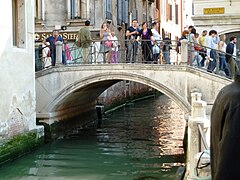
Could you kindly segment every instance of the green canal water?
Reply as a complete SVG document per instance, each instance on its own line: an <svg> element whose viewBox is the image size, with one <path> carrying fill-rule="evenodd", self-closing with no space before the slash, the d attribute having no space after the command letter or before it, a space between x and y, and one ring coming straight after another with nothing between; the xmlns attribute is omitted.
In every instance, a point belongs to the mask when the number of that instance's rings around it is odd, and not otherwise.
<svg viewBox="0 0 240 180"><path fill-rule="evenodd" d="M156 180L170 180L175 179L175 174L183 159L182 139L184 126L183 113L176 105L165 96L159 97L133 103L104 116L100 127L93 124L81 129L75 130L74 134L45 145L33 152L19 159L4 165L0 169L0 179L43 180L47 179L66 180Z"/></svg>

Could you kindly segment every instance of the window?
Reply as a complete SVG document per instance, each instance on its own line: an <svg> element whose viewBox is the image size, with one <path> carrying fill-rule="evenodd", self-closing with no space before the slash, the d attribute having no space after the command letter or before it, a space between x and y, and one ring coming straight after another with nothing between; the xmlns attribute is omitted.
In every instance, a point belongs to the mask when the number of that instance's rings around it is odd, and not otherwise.
<svg viewBox="0 0 240 180"><path fill-rule="evenodd" d="M76 14L76 1L74 0L70 0L70 19L75 19L77 17Z"/></svg>
<svg viewBox="0 0 240 180"><path fill-rule="evenodd" d="M42 6L43 4L43 0L35 0L35 20L43 20L43 10Z"/></svg>
<svg viewBox="0 0 240 180"><path fill-rule="evenodd" d="M169 5L169 20L172 20L172 5Z"/></svg>
<svg viewBox="0 0 240 180"><path fill-rule="evenodd" d="M166 0L162 0L161 3L162 3L160 7L161 7L161 13L165 18L166 14Z"/></svg>
<svg viewBox="0 0 240 180"><path fill-rule="evenodd" d="M67 3L68 9L68 19L85 19L89 18L88 11L88 2L89 4L88 0L68 0L68 5Z"/></svg>
<svg viewBox="0 0 240 180"><path fill-rule="evenodd" d="M117 23L118 25L122 25L122 23L128 23L128 1L126 0L118 0L117 3Z"/></svg>
<svg viewBox="0 0 240 180"><path fill-rule="evenodd" d="M106 0L106 19L112 20L111 6L111 0Z"/></svg>
<svg viewBox="0 0 240 180"><path fill-rule="evenodd" d="M160 9L160 4L159 0L156 0L156 7L159 11Z"/></svg>
<svg viewBox="0 0 240 180"><path fill-rule="evenodd" d="M132 20L135 19L139 20L138 19L138 10L136 9L132 9ZM130 21L130 23L131 23L131 22Z"/></svg>
<svg viewBox="0 0 240 180"><path fill-rule="evenodd" d="M178 20L178 11L179 13L178 8L179 7L176 3L175 8L175 23L178 24L179 23Z"/></svg>
<svg viewBox="0 0 240 180"><path fill-rule="evenodd" d="M26 35L26 31L25 26L26 26L25 17L25 0L12 0L12 28L13 46L15 46L21 48L25 48Z"/></svg>
<svg viewBox="0 0 240 180"><path fill-rule="evenodd" d="M117 24L120 25L122 24L123 20L122 13L123 15L123 0L118 0L117 3Z"/></svg>

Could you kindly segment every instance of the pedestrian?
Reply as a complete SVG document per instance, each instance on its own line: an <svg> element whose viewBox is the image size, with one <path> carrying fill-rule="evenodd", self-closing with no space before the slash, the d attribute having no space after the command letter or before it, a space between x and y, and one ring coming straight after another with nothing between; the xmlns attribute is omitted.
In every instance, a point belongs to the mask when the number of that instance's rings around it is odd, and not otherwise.
<svg viewBox="0 0 240 180"><path fill-rule="evenodd" d="M193 27L191 30L189 37L190 36L189 42L191 42L190 47L190 61L189 63L192 67L192 64L195 60L196 58L195 57L197 56L196 51L196 47L195 49L197 41L196 34L197 33L195 28Z"/></svg>
<svg viewBox="0 0 240 180"><path fill-rule="evenodd" d="M126 37L130 38L129 39L128 45L128 49L126 63L128 63L132 62L132 63L136 62L136 57L138 49L138 42L136 41L139 34L140 30L138 27L138 23L137 19L133 19L132 21L132 25L127 29L126 33Z"/></svg>
<svg viewBox="0 0 240 180"><path fill-rule="evenodd" d="M111 36L111 32L109 30L108 26L106 22L103 22L101 26L100 35L101 42L100 43L100 47L99 54L100 52L103 56L103 63L106 63L108 61L109 64L110 62L110 57L109 53L111 49L112 43Z"/></svg>
<svg viewBox="0 0 240 180"><path fill-rule="evenodd" d="M72 60L71 53L71 48L67 40L65 38L64 40L64 46L65 56L66 62L71 61Z"/></svg>
<svg viewBox="0 0 240 180"><path fill-rule="evenodd" d="M200 63L201 59L201 55L200 57L199 52L201 49L201 48L198 43L199 33L195 33L194 36L194 55L193 59L191 63L192 66L195 61L197 62L197 67L200 68L201 67Z"/></svg>
<svg viewBox="0 0 240 180"><path fill-rule="evenodd" d="M59 42L63 42L63 40L61 36L59 35L59 31L57 30L53 30L53 35L47 38L46 41L47 42L51 43L50 44L51 57L52 61L52 66L55 66L56 62L56 42L61 41Z"/></svg>
<svg viewBox="0 0 240 180"><path fill-rule="evenodd" d="M219 68L220 70L225 72L226 77L229 77L230 75L229 69L228 65L226 61L226 46L227 46L225 42L226 38L226 36L227 35L224 34L220 35L220 40L218 44L219 56Z"/></svg>
<svg viewBox="0 0 240 180"><path fill-rule="evenodd" d="M235 73L235 71L239 71L238 68L238 67L235 61L236 53L236 46L237 40L236 36L232 36L231 38L230 36L230 41L227 46L226 49L226 61L229 65L230 69L230 78L233 78Z"/></svg>
<svg viewBox="0 0 240 180"><path fill-rule="evenodd" d="M117 60L118 56L118 39L116 35L115 36L115 32L111 32L112 40L112 44L111 59L111 63L118 63L118 58Z"/></svg>
<svg viewBox="0 0 240 180"><path fill-rule="evenodd" d="M49 42L46 42L46 40L43 40L42 49L42 56L43 60L42 58L44 64L44 68L46 68L50 67L52 63L51 61L51 57L50 44Z"/></svg>
<svg viewBox="0 0 240 180"><path fill-rule="evenodd" d="M181 53L181 49L180 51L181 45L181 41L185 39L187 40L187 39L189 32L188 30L184 30L182 33L182 37L181 35L180 39L178 39L176 51L178 52L176 53Z"/></svg>
<svg viewBox="0 0 240 180"><path fill-rule="evenodd" d="M85 22L85 26L80 29L78 35L78 46L81 47L82 53L82 60L83 64L90 63L89 61L90 61L89 55L91 43L92 42L90 28L89 30L90 22L91 21L87 20Z"/></svg>
<svg viewBox="0 0 240 180"><path fill-rule="evenodd" d="M217 56L216 52L217 46L219 42L219 38L217 34L217 31L215 30L211 30L210 32L209 30L209 35L206 40L207 52L207 58L209 61L209 63L207 69L208 72L212 73L216 67L216 56Z"/></svg>
<svg viewBox="0 0 240 180"><path fill-rule="evenodd" d="M157 65L158 61L160 54L160 50L161 36L158 31L159 23L155 22L153 22L152 25L152 29L151 29L153 36L154 40L152 49L153 51L153 61L155 65L156 63Z"/></svg>
<svg viewBox="0 0 240 180"><path fill-rule="evenodd" d="M200 63L203 68L204 66L204 65L206 58L206 40L207 30L203 30L201 35L199 36L198 40L199 46L200 44L201 50L200 49L199 54L202 58L201 62Z"/></svg>
<svg viewBox="0 0 240 180"><path fill-rule="evenodd" d="M218 94L214 103L211 114L211 136L210 140L211 142L210 146L211 162L211 170L212 180L240 180L240 175L239 171L240 167L240 154L239 156L240 148L240 75L238 71L235 75L235 81L229 85L225 86Z"/></svg>
<svg viewBox="0 0 240 180"><path fill-rule="evenodd" d="M189 42L190 40L190 35L192 31L192 29L195 27L191 25L189 26L188 27L188 31L189 33L187 38Z"/></svg>
<svg viewBox="0 0 240 180"><path fill-rule="evenodd" d="M164 43L163 47L163 51L164 63L166 64L170 64L170 55L171 43L171 39L170 39L168 34L166 34L164 39L163 40L163 45Z"/></svg>
<svg viewBox="0 0 240 180"><path fill-rule="evenodd" d="M140 37L142 41L141 44L142 49L143 61L145 63L152 63L153 59L152 58L152 42L154 41L153 36L151 29L149 29L147 23L145 22L142 23L142 28L139 33L139 37Z"/></svg>

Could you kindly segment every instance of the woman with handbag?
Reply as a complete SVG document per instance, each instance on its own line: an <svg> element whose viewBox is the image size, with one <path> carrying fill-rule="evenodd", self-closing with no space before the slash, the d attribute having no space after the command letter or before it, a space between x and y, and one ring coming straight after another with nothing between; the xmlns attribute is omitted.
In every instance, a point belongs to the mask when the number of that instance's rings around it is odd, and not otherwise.
<svg viewBox="0 0 240 180"><path fill-rule="evenodd" d="M108 63L110 63L110 55L111 47L112 43L111 34L108 28L108 26L106 22L104 22L101 27L100 33L100 37L101 41L99 53L102 53L103 59L103 63L107 63L106 62L108 58Z"/></svg>
<svg viewBox="0 0 240 180"><path fill-rule="evenodd" d="M197 64L197 67L200 67L200 63L201 57L199 54L199 52L201 49L201 48L198 43L198 39L199 35L200 34L196 33L196 29L194 27L191 31L190 38L190 42L192 42L191 49L190 48L191 52L191 58L192 58L190 63L191 67L196 60Z"/></svg>

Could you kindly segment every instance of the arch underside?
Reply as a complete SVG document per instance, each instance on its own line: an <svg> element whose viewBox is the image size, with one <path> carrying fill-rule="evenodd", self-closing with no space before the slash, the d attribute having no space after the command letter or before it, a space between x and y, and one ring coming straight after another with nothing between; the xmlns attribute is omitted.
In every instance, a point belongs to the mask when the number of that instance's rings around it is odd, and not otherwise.
<svg viewBox="0 0 240 180"><path fill-rule="evenodd" d="M92 75L79 80L74 82L70 84L56 95L52 102L48 105L46 109L48 112L52 112L61 111L61 109L73 107L77 105L83 105L88 103L93 102L97 99L99 95L114 84L123 80L127 80L135 82L146 85L159 91L166 95L176 103L185 113L189 113L191 108L189 102L185 100L186 98L182 97L173 90L165 85L146 77L130 73L113 73L109 74L102 74Z"/></svg>

